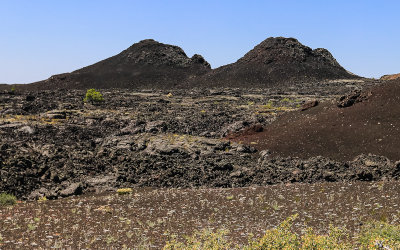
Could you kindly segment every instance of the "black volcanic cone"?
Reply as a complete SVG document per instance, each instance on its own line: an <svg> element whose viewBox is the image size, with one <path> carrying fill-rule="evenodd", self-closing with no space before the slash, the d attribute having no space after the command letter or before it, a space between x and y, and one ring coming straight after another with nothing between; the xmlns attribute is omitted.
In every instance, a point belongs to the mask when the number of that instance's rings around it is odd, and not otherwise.
<svg viewBox="0 0 400 250"><path fill-rule="evenodd" d="M304 82L317 80L358 78L359 77L349 73L342 67L338 63L328 50L320 48L312 50L310 47L305 46L293 38L276 37L276 38L271 37L263 41L236 62L216 69L201 78L201 84L207 85L218 86L250 87L254 86L265 87L271 87L284 84L288 85L294 82Z"/></svg>
<svg viewBox="0 0 400 250"><path fill-rule="evenodd" d="M68 89L105 88L170 88L176 86L189 79L205 73L211 70L208 62L206 62L202 56L196 54L192 58L188 58L184 51L180 47L166 44L160 43L151 39L147 39L133 45L119 54L94 64L72 72L53 76L46 80L32 84L29 88L47 89L64 88Z"/></svg>

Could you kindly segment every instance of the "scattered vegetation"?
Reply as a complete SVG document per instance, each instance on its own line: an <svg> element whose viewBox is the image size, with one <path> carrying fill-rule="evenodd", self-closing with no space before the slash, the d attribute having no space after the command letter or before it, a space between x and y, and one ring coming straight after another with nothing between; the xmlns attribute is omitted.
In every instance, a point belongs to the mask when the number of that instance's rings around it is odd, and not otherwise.
<svg viewBox="0 0 400 250"><path fill-rule="evenodd" d="M227 201L228 200L230 200L234 199L234 196L233 195L228 195L230 196L226 196Z"/></svg>
<svg viewBox="0 0 400 250"><path fill-rule="evenodd" d="M39 198L38 201L39 202L43 202L47 201L47 197L45 196L43 196Z"/></svg>
<svg viewBox="0 0 400 250"><path fill-rule="evenodd" d="M263 237L259 239L250 239L248 246L238 246L227 240L227 234L230 232L226 230L218 230L214 232L210 230L204 230L195 232L192 236L187 236L184 241L178 241L176 235L173 235L170 240L166 243L164 249L243 249L249 250L274 249L367 249L400 249L400 226L392 225L385 222L376 221L369 223L363 227L358 241L350 243L350 239L345 230L335 227L330 227L329 235L319 235L314 233L312 228L309 228L304 235L300 236L291 230L293 223L298 215L296 214L288 218L275 228L266 231Z"/></svg>
<svg viewBox="0 0 400 250"><path fill-rule="evenodd" d="M369 249L400 249L400 225L393 225L383 221L372 221L363 226L359 237L359 241L362 248Z"/></svg>
<svg viewBox="0 0 400 250"><path fill-rule="evenodd" d="M257 240L253 240L247 248L248 249L298 249L300 245L299 238L297 235L291 232L291 228L293 221L298 217L297 213L287 219L283 222L276 228L267 231L261 239Z"/></svg>
<svg viewBox="0 0 400 250"><path fill-rule="evenodd" d="M273 202L269 202L271 203L269 204L271 208L275 211L277 211L281 209L281 206L278 205L277 201L271 201Z"/></svg>
<svg viewBox="0 0 400 250"><path fill-rule="evenodd" d="M0 241L0 248L8 249L53 248L73 249L78 248L95 249L99 248L138 249L161 248L170 249L399 249L400 233L398 206L398 186L387 184L380 190L381 183L347 185L337 184L297 185L235 189L150 189L132 188L135 195L94 194L44 202L23 202L11 207L0 207L0 232L3 242ZM270 228L283 218L287 218L288 214L296 213L275 228ZM365 223L366 217L374 222ZM385 204L378 207L373 204ZM22 240L19 235L26 235ZM390 224L385 221L395 222ZM364 221L364 226L359 226Z"/></svg>
<svg viewBox="0 0 400 250"><path fill-rule="evenodd" d="M273 102L271 101L270 100L267 104L262 106L264 109L273 109L274 105L273 107Z"/></svg>
<svg viewBox="0 0 400 250"><path fill-rule="evenodd" d="M294 102L292 100L286 97L282 99L281 102L284 102L289 103Z"/></svg>
<svg viewBox="0 0 400 250"><path fill-rule="evenodd" d="M83 101L85 102L89 102L93 104L96 103L103 102L104 100L103 96L102 95L99 91L97 91L94 89L89 89L88 91L87 89L86 95Z"/></svg>
<svg viewBox="0 0 400 250"><path fill-rule="evenodd" d="M17 200L15 196L10 194L5 193L1 193L0 196L0 206L6 206L13 205L15 204Z"/></svg>
<svg viewBox="0 0 400 250"><path fill-rule="evenodd" d="M133 192L134 191L130 188L121 188L123 189L118 189L117 192L119 195L129 194Z"/></svg>

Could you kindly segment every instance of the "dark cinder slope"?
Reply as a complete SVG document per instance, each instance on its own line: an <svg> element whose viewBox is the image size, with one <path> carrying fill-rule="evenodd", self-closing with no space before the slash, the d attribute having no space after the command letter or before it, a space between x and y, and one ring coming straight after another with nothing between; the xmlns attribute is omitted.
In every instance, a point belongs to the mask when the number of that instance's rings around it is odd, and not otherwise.
<svg viewBox="0 0 400 250"><path fill-rule="evenodd" d="M33 89L57 89L61 88L72 89L101 88L169 88L173 87L192 78L205 73L211 70L209 63L205 61L202 56L195 54L192 58L188 58L184 51L179 47L160 43L151 39L147 39L134 44L130 47L119 54L94 64L75 71L70 73L55 75L44 81L35 83L25 87Z"/></svg>
<svg viewBox="0 0 400 250"><path fill-rule="evenodd" d="M256 142L255 147L261 150L268 149L275 155L288 156L295 156L303 158L307 158L320 155L342 161L351 160L358 155L371 153L377 155L385 156L392 160L400 160L400 78L371 88L344 100L347 105L343 105L343 100L338 103L326 103L304 111L289 112L279 118L260 133L234 136L234 141L242 141L246 143Z"/></svg>
<svg viewBox="0 0 400 250"><path fill-rule="evenodd" d="M302 44L294 38L272 37L263 41L236 62L216 69L201 78L201 84L205 85L220 86L249 87L271 87L279 85L291 85L295 82L306 82L333 79L346 79L360 78L345 70L335 59L328 50L320 48L314 50Z"/></svg>

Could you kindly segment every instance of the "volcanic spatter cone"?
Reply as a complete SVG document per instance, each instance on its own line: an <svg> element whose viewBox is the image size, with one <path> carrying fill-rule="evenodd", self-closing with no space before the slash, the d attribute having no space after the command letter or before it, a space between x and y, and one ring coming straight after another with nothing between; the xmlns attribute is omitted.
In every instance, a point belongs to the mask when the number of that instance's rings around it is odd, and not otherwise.
<svg viewBox="0 0 400 250"><path fill-rule="evenodd" d="M210 64L201 56L196 54L190 59L181 48L177 46L160 43L151 39L147 39L134 44L119 54L78 70L68 73L52 76L47 80L33 84L42 89L65 88L75 88L79 89L86 88L170 88L182 83L189 79L205 73L211 69Z"/></svg>
<svg viewBox="0 0 400 250"><path fill-rule="evenodd" d="M254 86L261 87L271 87L285 85L290 85L296 82L302 82L317 81L333 79L357 78L358 77L345 70L335 59L328 50L322 48L312 49L302 44L297 40L293 38L275 37L271 37L260 43L236 62L216 69L202 78L204 84L211 84L215 86L225 86L248 87Z"/></svg>

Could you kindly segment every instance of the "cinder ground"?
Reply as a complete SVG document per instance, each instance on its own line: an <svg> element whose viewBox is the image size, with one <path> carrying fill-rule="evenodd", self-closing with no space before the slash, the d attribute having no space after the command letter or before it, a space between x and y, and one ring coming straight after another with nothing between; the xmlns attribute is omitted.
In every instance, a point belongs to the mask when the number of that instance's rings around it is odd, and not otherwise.
<svg viewBox="0 0 400 250"><path fill-rule="evenodd" d="M301 234L309 226L315 228L317 233L326 234L330 224L349 230L351 236L355 234L366 221L374 219L398 223L400 219L399 202L400 182L355 182L350 183L286 184L262 187L203 189L135 189L131 195L118 195L114 193L91 194L55 200L23 202L8 208L0 208L0 221L1 249L17 249L60 248L64 249L133 248L141 247L159 249L174 233L181 238L185 235L190 235L194 230L211 229L229 229L228 237L234 242L245 244L252 233L257 237L262 235L264 231L277 225L289 216L297 213L300 214L293 227L294 231Z"/></svg>
<svg viewBox="0 0 400 250"><path fill-rule="evenodd" d="M258 142L255 146L258 150L269 149L272 154L283 156L296 156L304 159L316 156L322 156L341 161L351 160L358 155L366 152L387 157L394 161L400 160L400 150L398 143L400 136L400 80L393 80L371 88L366 88L360 93L352 93L340 103L350 106L346 107L338 107L338 101L328 102L305 111L289 112L282 116L269 126L265 127L264 131L260 133L249 133L236 137L235 141L241 141L245 143ZM349 102L355 102L351 106Z"/></svg>

